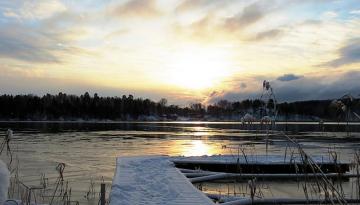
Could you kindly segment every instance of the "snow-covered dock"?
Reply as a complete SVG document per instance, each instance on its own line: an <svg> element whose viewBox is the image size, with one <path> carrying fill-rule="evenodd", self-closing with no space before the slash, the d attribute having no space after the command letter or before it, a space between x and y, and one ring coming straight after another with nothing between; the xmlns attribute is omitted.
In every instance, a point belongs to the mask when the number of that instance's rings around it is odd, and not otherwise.
<svg viewBox="0 0 360 205"><path fill-rule="evenodd" d="M145 204L149 205L153 204L172 205L214 205L214 203L205 195L199 190L194 187L189 181L174 165L167 156L146 156L142 157L121 157L117 159L116 172L113 181L110 197L110 205L122 205Z"/></svg>
<svg viewBox="0 0 360 205"><path fill-rule="evenodd" d="M321 169L321 172L315 172L308 167L309 165L299 158L294 157L287 159L282 156L272 155L267 156L261 155L244 156L217 155L213 156L185 157L153 156L120 157L117 160L116 172L113 181L110 197L110 205L146 204L181 205L195 204L200 205L214 205L214 202L191 184L196 183L238 177L245 179L254 177L261 178L280 178L284 179L289 178L300 178L304 177L309 178L308 173L312 173L314 177L324 176L329 178L340 177L340 172L342 178L358 177L358 175L346 173L349 169L349 163L341 163L325 157L317 156L312 157L313 162ZM295 167L299 168L300 173L294 171Z"/></svg>

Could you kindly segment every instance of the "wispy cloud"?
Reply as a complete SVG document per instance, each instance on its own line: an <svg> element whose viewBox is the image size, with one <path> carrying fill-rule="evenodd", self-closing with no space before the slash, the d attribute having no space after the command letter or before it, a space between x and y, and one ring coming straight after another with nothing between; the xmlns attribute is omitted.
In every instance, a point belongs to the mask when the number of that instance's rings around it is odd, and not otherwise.
<svg viewBox="0 0 360 205"><path fill-rule="evenodd" d="M51 53L51 50L56 48L58 42L39 32L34 31L32 28L25 27L18 25L8 25L4 27L5 29L0 30L0 56L8 58L12 58L30 62L40 62L44 63L55 62L59 62L59 59L55 58L57 57Z"/></svg>
<svg viewBox="0 0 360 205"><path fill-rule="evenodd" d="M349 14L360 15L360 9L358 10L353 10L348 13L351 13Z"/></svg>
<svg viewBox="0 0 360 205"><path fill-rule="evenodd" d="M181 1L175 9L178 12L185 12L192 11L198 9L202 9L210 7L213 7L220 8L220 7L228 5L230 3L234 2L234 0L220 0L222 1L216 0L183 0L185 1Z"/></svg>
<svg viewBox="0 0 360 205"><path fill-rule="evenodd" d="M256 33L256 37L252 40L258 40L256 41L265 40L270 40L274 38L280 37L283 33L284 35L284 31L280 29L272 29L267 31L266 31L258 33L257 35Z"/></svg>
<svg viewBox="0 0 360 205"><path fill-rule="evenodd" d="M65 59L64 56L78 55L91 53L82 48L74 43L82 36L84 32L79 24L74 25L60 26L49 22L53 22L52 18L48 18L47 20L43 20L35 27L19 22L9 23L1 25L2 29L0 31L0 58L6 58L29 62L34 64L53 63L57 64L62 63L70 59ZM61 22L57 22L56 24L61 24ZM63 23L67 21L62 21Z"/></svg>
<svg viewBox="0 0 360 205"><path fill-rule="evenodd" d="M347 93L357 94L360 88L358 81L360 77L360 71L348 71L350 72L337 73L333 75L325 75L323 74L318 76L302 77L295 80L278 81L270 80L276 96L279 101L294 101L301 100L324 99L335 99ZM262 80L255 76L253 78L245 79L238 79L238 85L242 84L244 80L248 82L253 86L253 90L241 89L218 92L214 92L209 95L206 101L208 103L214 103L221 99L225 99L233 101L237 101L245 99L257 99L261 96ZM263 75L259 78L265 79Z"/></svg>
<svg viewBox="0 0 360 205"><path fill-rule="evenodd" d="M220 2L222 6L229 5L237 6L240 8L235 12L230 9L232 11L225 15L221 15L217 12L213 10L208 11L200 18L190 24L181 25L175 24L176 32L179 32L178 35L184 34L201 41L212 41L217 39L221 41L225 39L238 39L238 41L258 41L271 39L282 36L285 32L281 27L275 28L264 26L262 31L252 31L248 32L247 29L252 26L260 25L262 20L266 20L269 15L282 8L282 5L272 1L255 1L248 4L244 3L240 5L234 4L240 2L234 1L202 1L195 1L195 4L189 4L193 1L185 1L177 7L189 5L185 7L189 9L199 7L204 8L204 6L215 5ZM229 10L227 8L223 10Z"/></svg>
<svg viewBox="0 0 360 205"><path fill-rule="evenodd" d="M48 18L58 13L60 13L66 11L67 9L64 4L57 0L47 0L27 1L23 1L13 0L15 1L11 1L2 8L3 15L7 17L15 18L21 20L31 19L30 20L44 19Z"/></svg>
<svg viewBox="0 0 360 205"><path fill-rule="evenodd" d="M292 74L285 74L283 75L278 77L277 80L282 81L291 81L299 79L303 77L304 76Z"/></svg>
<svg viewBox="0 0 360 205"><path fill-rule="evenodd" d="M253 3L253 4L246 6L243 10L243 11L232 17L227 18L224 23L224 27L228 29L227 30L231 31L235 31L241 29L243 29L257 22L263 18L264 18L265 14L264 8L258 3Z"/></svg>
<svg viewBox="0 0 360 205"><path fill-rule="evenodd" d="M123 4L119 5L114 8L112 13L114 16L123 17L146 17L144 18L155 17L161 15L161 11L157 8L156 1L157 0L131 0Z"/></svg>
<svg viewBox="0 0 360 205"><path fill-rule="evenodd" d="M321 65L323 66L338 67L349 64L358 63L360 62L360 38L357 38L349 40L345 46L339 49L338 54L339 52L339 56L337 59L327 62Z"/></svg>

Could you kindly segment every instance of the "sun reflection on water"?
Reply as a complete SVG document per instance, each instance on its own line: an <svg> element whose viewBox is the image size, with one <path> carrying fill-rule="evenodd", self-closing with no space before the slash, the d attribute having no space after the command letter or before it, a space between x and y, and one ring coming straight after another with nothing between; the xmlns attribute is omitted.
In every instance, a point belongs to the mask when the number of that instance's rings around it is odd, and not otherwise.
<svg viewBox="0 0 360 205"><path fill-rule="evenodd" d="M192 140L188 147L184 147L183 154L185 156L196 156L209 155L213 154L213 150L211 149L210 145L209 145L205 143L201 140Z"/></svg>

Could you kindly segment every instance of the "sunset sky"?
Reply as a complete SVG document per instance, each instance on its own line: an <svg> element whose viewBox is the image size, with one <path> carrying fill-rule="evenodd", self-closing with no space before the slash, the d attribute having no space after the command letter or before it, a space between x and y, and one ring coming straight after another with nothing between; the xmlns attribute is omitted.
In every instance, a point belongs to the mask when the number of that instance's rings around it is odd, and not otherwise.
<svg viewBox="0 0 360 205"><path fill-rule="evenodd" d="M360 93L360 0L261 0L130 0L126 1L104 0L23 0L0 1L0 94L41 94L64 92L70 94L81 94L88 90L92 94L96 92L102 96L121 96L125 94L156 100L165 97L172 103L183 105L193 102L213 103L220 99L237 100L248 98L257 98L261 93L263 79L270 81L279 101L338 98L347 93L358 97Z"/></svg>

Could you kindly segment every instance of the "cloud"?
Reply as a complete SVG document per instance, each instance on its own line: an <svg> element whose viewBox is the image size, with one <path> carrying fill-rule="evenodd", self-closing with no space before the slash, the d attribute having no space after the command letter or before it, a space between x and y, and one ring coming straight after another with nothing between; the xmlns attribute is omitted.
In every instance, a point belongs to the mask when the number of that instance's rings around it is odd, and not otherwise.
<svg viewBox="0 0 360 205"><path fill-rule="evenodd" d="M349 64L358 63L360 62L360 38L356 38L348 41L347 44L338 51L340 56L336 59L325 63L320 65L323 66L338 67Z"/></svg>
<svg viewBox="0 0 360 205"><path fill-rule="evenodd" d="M62 63L70 59L66 59L71 55L91 54L85 50L76 46L74 42L76 42L80 32L79 25L68 27L58 27L54 26L50 28L47 23L43 24L39 23L37 27L33 27L18 23L14 24L3 24L0 33L0 58L8 58L34 63Z"/></svg>
<svg viewBox="0 0 360 205"><path fill-rule="evenodd" d="M129 30L127 29L121 28L123 29L119 29L110 33L105 36L105 39L110 40L114 38L120 37L124 35L125 34L129 33Z"/></svg>
<svg viewBox="0 0 360 205"><path fill-rule="evenodd" d="M327 11L323 13L322 16L324 19L329 19L327 20L332 19L333 19L337 17L338 17L338 13L337 13L333 11Z"/></svg>
<svg viewBox="0 0 360 205"><path fill-rule="evenodd" d="M15 3L20 1L15 0L8 3L0 3L4 10L14 12L17 20L12 19L5 15L7 21L1 21L0 40L0 58L5 58L19 60L29 62L29 67L37 67L36 63L62 63L69 60L69 55L80 55L85 53L89 54L86 50L79 47L76 44L80 38L86 36L87 32L83 25L85 21L89 20L89 15L73 12L65 8L60 1L51 0L47 1L24 1L17 9Z"/></svg>
<svg viewBox="0 0 360 205"><path fill-rule="evenodd" d="M234 0L220 0L222 1L216 0L184 0L186 1L182 1L177 7L176 5L175 11L180 12L184 12L191 11L197 9L202 9L213 6L214 7L218 8L226 5L229 3L234 2Z"/></svg>
<svg viewBox="0 0 360 205"><path fill-rule="evenodd" d="M60 13L66 11L67 9L60 1L56 0L46 0L28 1L24 1L20 2L16 0L15 0L11 3L8 3L4 9L3 10L3 15L6 17L15 18L21 20L29 19L32 20L45 19L50 17L58 13Z"/></svg>
<svg viewBox="0 0 360 205"><path fill-rule="evenodd" d="M349 14L360 15L360 9L358 10L353 10L348 13L351 13Z"/></svg>
<svg viewBox="0 0 360 205"><path fill-rule="evenodd" d="M340 72L336 77L327 75L320 76L314 77L305 77L295 81L291 81L291 83L282 82L278 82L273 85L275 88L277 98L282 101L286 100L291 101L300 100L323 99L333 99L338 98L346 93L357 94L360 88L360 84L357 82L360 77L360 71L351 71L340 74Z"/></svg>
<svg viewBox="0 0 360 205"><path fill-rule="evenodd" d="M210 39L212 38L214 33L212 32L213 26L214 18L210 13L203 18L198 21L192 23L186 30L189 31L191 36L198 40ZM183 31L185 31L184 29Z"/></svg>
<svg viewBox="0 0 360 205"><path fill-rule="evenodd" d="M115 8L114 7L113 14L114 16L123 17L148 17L146 18L159 16L161 13L156 6L156 1L154 0L130 0L124 4L120 5Z"/></svg>
<svg viewBox="0 0 360 205"><path fill-rule="evenodd" d="M277 29L272 29L270 30L258 33L254 39L255 40L259 41L262 40L272 39L280 36L283 34L283 30Z"/></svg>
<svg viewBox="0 0 360 205"><path fill-rule="evenodd" d="M225 99L229 101L239 101L247 99L252 99L257 97L258 96L254 93L250 92L239 92L231 91L227 92L223 91L223 92L216 93L216 95L213 95L206 98L203 102L205 104L212 104L216 103L221 100Z"/></svg>
<svg viewBox="0 0 360 205"><path fill-rule="evenodd" d="M36 32L31 28L25 27L18 25L9 25L3 27L5 28L0 30L0 56L3 57L16 59L31 62L60 62L50 51L56 47L57 42L47 36L42 34L43 33Z"/></svg>
<svg viewBox="0 0 360 205"><path fill-rule="evenodd" d="M299 79L303 77L303 76L292 74L285 74L277 78L277 80L282 81L291 81Z"/></svg>
<svg viewBox="0 0 360 205"><path fill-rule="evenodd" d="M217 91L214 91L210 93L209 97L213 97L219 94L218 93Z"/></svg>
<svg viewBox="0 0 360 205"><path fill-rule="evenodd" d="M312 100L331 99L335 99L340 97L347 93L357 95L360 89L360 85L357 80L360 79L360 71L350 71L343 73L338 73L333 76L328 75L324 75L308 77L302 77L297 80L287 81L270 81L272 87L273 87L277 100L281 102L286 101ZM262 80L257 76L251 77L253 78L246 79L247 83L252 84L253 90L246 89L242 90L235 88L230 90L219 92L214 92L206 98L206 103L214 103L222 99L233 101L237 101L247 99L259 99L262 91ZM245 80L241 79L238 79L239 82Z"/></svg>
<svg viewBox="0 0 360 205"><path fill-rule="evenodd" d="M204 6L208 5L210 3L216 2L218 1L209 0L211 1L205 0L187 0L183 1L177 6L175 10L179 12L193 10L193 9L202 8Z"/></svg>
<svg viewBox="0 0 360 205"><path fill-rule="evenodd" d="M222 41L232 39L236 39L238 40L243 38L242 31L247 27L258 22L260 20L266 16L265 5L258 2L251 4L246 6L239 12L232 16L228 17L220 16L215 13L217 12L208 12L201 18L196 20L189 24L182 25L178 24L175 24L175 30L176 35L183 37L184 36L197 41L201 42ZM195 1L199 4L206 4L205 2L199 1ZM217 3L210 2L206 3L212 5ZM187 1L183 2L187 4Z"/></svg>
<svg viewBox="0 0 360 205"><path fill-rule="evenodd" d="M239 79L235 79L226 81L226 82L231 88L232 89L224 90L216 90L209 93L204 96L202 103L207 104L212 104L224 99L231 101L237 101L240 99L246 99L251 98L256 96L256 92L253 88L262 83L262 77L261 80L256 79L258 76L255 77L246 78L240 77Z"/></svg>
<svg viewBox="0 0 360 205"><path fill-rule="evenodd" d="M263 8L257 3L254 3L247 6L243 9L243 11L232 17L226 19L224 25L224 27L231 31L235 31L239 29L242 29L250 25L255 23L263 18L265 15Z"/></svg>
<svg viewBox="0 0 360 205"><path fill-rule="evenodd" d="M241 84L240 82L240 88L241 88L245 89L247 86L247 84L242 82Z"/></svg>
<svg viewBox="0 0 360 205"><path fill-rule="evenodd" d="M189 9L190 10L198 7L202 9L216 5L216 9L220 6L228 5L231 3L231 7L239 7L240 10L229 12L228 16L219 14L218 10L213 10L207 11L204 16L188 24L175 24L175 34L182 37L184 36L201 42L222 41L226 40L245 41L259 41L279 37L284 33L283 29L275 28L262 32L253 34L253 31L250 32L251 37L249 37L249 33L246 33L246 28L259 23L262 20L268 15L280 8L280 5L276 4L270 4L269 2L261 1L256 1L250 4L245 4L236 5L240 3L236 1L206 1L196 0L194 4L191 4L192 1L185 1L178 6L177 8Z"/></svg>

